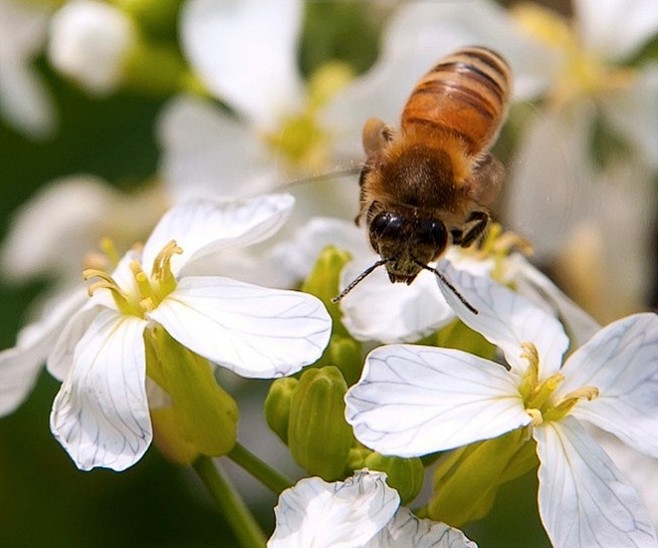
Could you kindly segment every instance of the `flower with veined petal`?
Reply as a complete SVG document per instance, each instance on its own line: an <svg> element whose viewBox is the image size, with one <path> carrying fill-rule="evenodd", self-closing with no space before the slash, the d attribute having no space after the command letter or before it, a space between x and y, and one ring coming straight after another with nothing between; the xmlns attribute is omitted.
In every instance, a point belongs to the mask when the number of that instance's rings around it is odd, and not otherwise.
<svg viewBox="0 0 658 548"><path fill-rule="evenodd" d="M436 286L434 274L423 270L411 286L391 283L384 269L380 268L371 274L341 301L342 320L351 335L358 340L389 343L417 341L449 323L457 317ZM480 275L493 277L502 283L513 285L519 292L550 312L562 318L574 340L579 344L585 342L598 328L597 323L571 301L542 273L520 253L512 250L517 245L522 246L528 245L514 234L501 231L497 225L489 231L482 248L450 248L445 257L453 266ZM297 231L294 237L277 245L272 252L275 261L292 280L303 280L309 273L320 251L328 244L349 252L354 259L343 268L341 275L341 288L345 286L379 258L369 245L367 235L353 223L337 218L315 217Z"/></svg>
<svg viewBox="0 0 658 548"><path fill-rule="evenodd" d="M648 515L639 498L603 450L588 435L580 421L587 421L613 434L627 444L655 458L658 453L658 316L649 313L633 315L608 325L561 363L569 341L557 320L518 295L484 277L475 277L444 264L445 272L479 313L475 316L450 291L442 288L445 297L464 323L479 332L502 350L509 368L461 351L434 347L395 345L380 347L369 354L361 380L346 394L346 416L360 442L382 453L403 456L418 456L497 437L514 430L529 427L536 444L539 461L539 508L543 523L555 546L593 545L608 546L655 546L656 535Z"/></svg>
<svg viewBox="0 0 658 548"><path fill-rule="evenodd" d="M400 506L400 498L397 492L386 484L386 474L362 469L344 481L328 483L317 477L302 479L293 487L283 492L275 509L276 519L276 529L268 544L269 548L317 547L338 548L416 547L431 546L439 548L475 548L476 544L468 540L463 533L444 524L417 518L406 508Z"/></svg>
<svg viewBox="0 0 658 548"><path fill-rule="evenodd" d="M246 377L267 378L291 374L319 358L329 338L331 319L318 299L300 292L268 289L218 276L192 274L193 269L230 248L249 245L269 237L288 217L294 201L290 195L271 195L236 204L193 201L173 208L160 220L141 252L134 250L125 255L111 274L96 270L86 270L85 277L97 280L90 287L91 298L66 324L48 360L49 372L64 381L54 403L51 418L51 430L82 470L100 466L122 470L138 461L151 442L152 430L146 393L147 344L154 328L160 326L179 344L198 355Z"/></svg>

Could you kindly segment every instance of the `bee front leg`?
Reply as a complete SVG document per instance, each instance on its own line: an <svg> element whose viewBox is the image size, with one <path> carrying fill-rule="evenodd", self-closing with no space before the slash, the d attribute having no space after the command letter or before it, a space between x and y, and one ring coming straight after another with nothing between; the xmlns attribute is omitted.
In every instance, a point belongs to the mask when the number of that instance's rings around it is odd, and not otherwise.
<svg viewBox="0 0 658 548"><path fill-rule="evenodd" d="M490 221L490 215L484 211L473 211L470 215L466 222L467 224L476 223L461 234L459 240L457 241L453 238L454 242L465 248L470 246L481 237Z"/></svg>

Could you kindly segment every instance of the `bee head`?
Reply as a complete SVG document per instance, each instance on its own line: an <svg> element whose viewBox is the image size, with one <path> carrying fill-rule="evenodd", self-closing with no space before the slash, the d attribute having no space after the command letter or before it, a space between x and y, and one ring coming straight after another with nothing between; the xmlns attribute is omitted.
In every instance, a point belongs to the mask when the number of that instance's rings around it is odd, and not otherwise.
<svg viewBox="0 0 658 548"><path fill-rule="evenodd" d="M437 258L444 253L448 243L448 232L444 223L438 219L409 217L388 211L383 211L374 216L369 225L369 233L371 244L383 259L387 259L386 266L391 282L403 282L409 284L413 281L422 268L419 263L426 264Z"/></svg>

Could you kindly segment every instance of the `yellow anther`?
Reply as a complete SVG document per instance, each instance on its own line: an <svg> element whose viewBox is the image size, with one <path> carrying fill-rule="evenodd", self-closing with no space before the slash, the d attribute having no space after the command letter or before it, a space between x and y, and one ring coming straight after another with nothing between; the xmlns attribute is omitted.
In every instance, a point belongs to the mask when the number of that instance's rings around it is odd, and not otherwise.
<svg viewBox="0 0 658 548"><path fill-rule="evenodd" d="M166 282L172 277L171 268L171 259L174 254L183 254L183 249L177 245L176 240L172 240L167 244L165 245L158 255L154 258L152 269L152 276L161 283Z"/></svg>

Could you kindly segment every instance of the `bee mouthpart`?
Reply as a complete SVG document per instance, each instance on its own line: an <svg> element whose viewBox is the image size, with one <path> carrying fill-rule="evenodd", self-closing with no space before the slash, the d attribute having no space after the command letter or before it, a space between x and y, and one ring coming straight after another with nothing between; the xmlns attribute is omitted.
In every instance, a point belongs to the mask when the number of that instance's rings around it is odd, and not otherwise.
<svg viewBox="0 0 658 548"><path fill-rule="evenodd" d="M418 260L414 259L414 262L423 269L427 270L434 273L437 277L460 301L469 311L476 315L479 313L477 309L466 300L465 298L457 289L447 278L444 274L440 272L436 269Z"/></svg>

